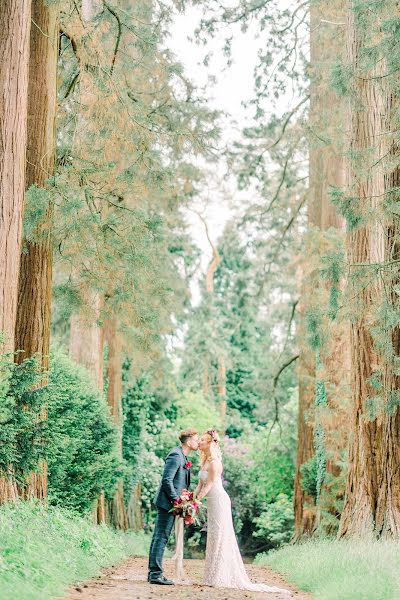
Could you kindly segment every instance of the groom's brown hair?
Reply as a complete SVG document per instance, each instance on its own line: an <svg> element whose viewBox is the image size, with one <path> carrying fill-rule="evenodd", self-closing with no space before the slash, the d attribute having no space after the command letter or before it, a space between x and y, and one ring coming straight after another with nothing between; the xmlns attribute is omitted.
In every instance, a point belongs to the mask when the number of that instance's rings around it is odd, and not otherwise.
<svg viewBox="0 0 400 600"><path fill-rule="evenodd" d="M193 428L189 428L180 432L179 437L180 442L183 444L190 438L198 434L197 430Z"/></svg>

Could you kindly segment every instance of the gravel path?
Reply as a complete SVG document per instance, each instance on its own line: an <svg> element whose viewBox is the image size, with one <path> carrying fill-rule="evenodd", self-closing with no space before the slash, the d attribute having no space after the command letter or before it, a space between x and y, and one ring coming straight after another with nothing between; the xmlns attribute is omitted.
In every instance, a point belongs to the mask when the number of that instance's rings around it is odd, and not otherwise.
<svg viewBox="0 0 400 600"><path fill-rule="evenodd" d="M63 600L156 600L160 598L167 600L206 600L210 597L214 600L280 600L288 597L277 594L248 592L239 590L210 588L201 584L204 565L204 560L185 560L185 567L186 575L192 580L192 585L160 586L147 584L146 577L147 558L139 557L131 557L121 565L104 570L101 575L69 590ZM311 600L311 595L298 591L291 585L287 584L281 576L267 568L253 565L245 565L252 581L283 587L292 591L294 600ZM172 560L165 559L165 575L172 577L173 573Z"/></svg>

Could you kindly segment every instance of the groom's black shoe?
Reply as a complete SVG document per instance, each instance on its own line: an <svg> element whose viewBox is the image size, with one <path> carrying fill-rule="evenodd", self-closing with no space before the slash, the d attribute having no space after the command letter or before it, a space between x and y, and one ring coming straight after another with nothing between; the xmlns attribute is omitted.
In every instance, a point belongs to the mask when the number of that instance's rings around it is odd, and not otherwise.
<svg viewBox="0 0 400 600"><path fill-rule="evenodd" d="M148 576L148 580L150 584L165 585L174 585L174 582L164 577L165 576L161 574L154 576L150 575Z"/></svg>

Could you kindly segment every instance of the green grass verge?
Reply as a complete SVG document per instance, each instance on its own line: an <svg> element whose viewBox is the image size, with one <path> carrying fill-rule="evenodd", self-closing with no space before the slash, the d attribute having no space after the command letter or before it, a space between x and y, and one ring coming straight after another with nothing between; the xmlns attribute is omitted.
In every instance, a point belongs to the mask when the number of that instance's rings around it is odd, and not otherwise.
<svg viewBox="0 0 400 600"><path fill-rule="evenodd" d="M333 540L316 540L293 546L286 546L274 552L258 555L255 562L261 565L267 565L277 571L286 575L287 579L305 591L311 592L315 600L400 600L400 542L392 541L371 541L358 539L341 541Z"/></svg>
<svg viewBox="0 0 400 600"><path fill-rule="evenodd" d="M101 568L115 563L130 555L147 555L149 543L145 534L118 533L105 526L95 526L85 519L63 510L52 508L46 510L39 504L20 502L4 505L0 510L0 600L46 600L61 596L67 586L98 574Z"/></svg>

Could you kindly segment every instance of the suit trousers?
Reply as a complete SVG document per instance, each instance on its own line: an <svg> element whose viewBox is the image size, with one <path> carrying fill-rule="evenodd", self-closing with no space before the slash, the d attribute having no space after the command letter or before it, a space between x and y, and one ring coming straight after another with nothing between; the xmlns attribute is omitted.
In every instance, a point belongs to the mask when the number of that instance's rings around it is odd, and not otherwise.
<svg viewBox="0 0 400 600"><path fill-rule="evenodd" d="M149 555L149 562L148 569L150 575L158 575L163 573L162 564L164 552L175 521L175 516L171 513L161 508L158 508L158 512L156 520L155 527L151 543Z"/></svg>

